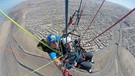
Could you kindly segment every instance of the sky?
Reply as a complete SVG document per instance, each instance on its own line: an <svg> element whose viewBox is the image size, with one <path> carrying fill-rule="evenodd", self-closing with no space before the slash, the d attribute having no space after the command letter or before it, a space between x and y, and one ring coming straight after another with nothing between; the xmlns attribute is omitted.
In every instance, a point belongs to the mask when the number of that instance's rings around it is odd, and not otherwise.
<svg viewBox="0 0 135 76"><path fill-rule="evenodd" d="M135 0L105 0L108 1L119 4L128 8L131 9L135 8Z"/></svg>
<svg viewBox="0 0 135 76"><path fill-rule="evenodd" d="M17 4L23 1L26 1L24 0L0 0L0 10L7 10L11 8Z"/></svg>
<svg viewBox="0 0 135 76"><path fill-rule="evenodd" d="M0 9L3 10L9 9L15 5L25 0L0 0ZM108 1L113 2L124 6L130 9L131 9L135 8L135 0L105 0Z"/></svg>

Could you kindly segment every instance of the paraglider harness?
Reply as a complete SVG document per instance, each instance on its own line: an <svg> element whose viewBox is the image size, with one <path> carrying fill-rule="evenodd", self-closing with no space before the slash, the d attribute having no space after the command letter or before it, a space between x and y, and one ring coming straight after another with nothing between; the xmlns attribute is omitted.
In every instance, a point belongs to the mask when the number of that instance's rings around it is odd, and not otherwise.
<svg viewBox="0 0 135 76"><path fill-rule="evenodd" d="M86 52L84 48L82 48L82 46L80 44L79 40L75 40L75 45L74 46L76 50L77 48L78 54L77 54L79 57L79 61L78 59L76 68L80 68L81 67L80 63L86 60L86 57L84 53Z"/></svg>
<svg viewBox="0 0 135 76"><path fill-rule="evenodd" d="M77 62L77 66L74 67L79 68L80 68L79 62L80 63L86 60L86 57L84 53L86 52L85 49L84 50L80 44L80 41L76 39L77 40L74 40L73 46L75 50L74 52L71 52L63 46L63 45L62 43L62 47L64 58L63 62L67 68L68 69L72 68L72 67L74 63L74 61L79 60ZM74 35L80 37L80 36L73 33L69 32L68 35L63 35L63 37L70 35L69 34ZM78 60L78 58L79 58L79 59Z"/></svg>
<svg viewBox="0 0 135 76"><path fill-rule="evenodd" d="M68 69L72 68L72 64L74 64L74 62L73 61L77 59L77 57L75 52L71 52L63 46L63 44L61 40L60 42L59 46L60 44L60 49L57 51L60 51L63 55L63 57L61 57L61 60L66 67L68 67ZM78 55L82 54L82 57L79 57L82 59L79 60L79 64L80 63L85 60L86 60L86 57L84 53L85 51L81 46L79 40L76 39L74 42L74 47L75 49L79 48L81 50L76 50L79 51L79 54L76 54ZM52 52L55 52L53 51L47 47L43 45L43 44L39 42L37 45L38 48L43 51L48 53L48 54ZM74 34L70 32L69 31L68 36L69 34L74 35L79 37L79 35ZM41 40L41 41L47 44L46 40L44 39ZM57 57L60 57L59 53L58 55L57 53ZM67 36L65 35L61 36L63 37Z"/></svg>

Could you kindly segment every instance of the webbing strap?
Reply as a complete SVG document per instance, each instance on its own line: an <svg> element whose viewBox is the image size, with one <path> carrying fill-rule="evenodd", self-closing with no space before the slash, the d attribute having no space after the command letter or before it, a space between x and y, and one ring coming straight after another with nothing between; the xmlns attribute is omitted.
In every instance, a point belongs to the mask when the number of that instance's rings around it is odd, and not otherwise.
<svg viewBox="0 0 135 76"><path fill-rule="evenodd" d="M135 8L132 9L132 10L125 15L112 25L101 33L97 36L93 38L93 39L89 41L82 45L85 46L88 42L89 44L92 40L93 41L103 34L109 30L113 27L117 25L115 24L117 24L129 15L135 10Z"/></svg>
<svg viewBox="0 0 135 76"><path fill-rule="evenodd" d="M81 59L86 60L86 56L85 56L84 52L82 52L83 58Z"/></svg>
<svg viewBox="0 0 135 76"><path fill-rule="evenodd" d="M103 5L105 1L106 0L103 0L103 1L98 9L91 22L90 23L90 24L87 28L83 34L82 39L83 37L88 30L90 26L91 26L97 15Z"/></svg>

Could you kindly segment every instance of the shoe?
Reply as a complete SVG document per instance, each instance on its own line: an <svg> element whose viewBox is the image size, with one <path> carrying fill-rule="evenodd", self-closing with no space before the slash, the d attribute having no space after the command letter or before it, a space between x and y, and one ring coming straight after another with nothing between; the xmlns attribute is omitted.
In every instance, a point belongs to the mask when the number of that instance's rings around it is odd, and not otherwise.
<svg viewBox="0 0 135 76"><path fill-rule="evenodd" d="M87 72L92 73L93 73L91 69Z"/></svg>
<svg viewBox="0 0 135 76"><path fill-rule="evenodd" d="M93 65L95 63L92 59L91 62Z"/></svg>
<svg viewBox="0 0 135 76"><path fill-rule="evenodd" d="M64 76L72 76L72 74L69 70L65 69L67 70L64 70L63 75Z"/></svg>

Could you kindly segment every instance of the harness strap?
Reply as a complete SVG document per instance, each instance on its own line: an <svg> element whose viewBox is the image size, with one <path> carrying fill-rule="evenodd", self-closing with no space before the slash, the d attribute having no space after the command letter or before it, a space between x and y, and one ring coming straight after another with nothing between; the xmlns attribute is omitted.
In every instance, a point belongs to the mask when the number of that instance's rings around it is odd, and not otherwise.
<svg viewBox="0 0 135 76"><path fill-rule="evenodd" d="M77 68L81 68L80 64L77 64L76 68L77 66Z"/></svg>
<svg viewBox="0 0 135 76"><path fill-rule="evenodd" d="M82 60L86 60L86 57L83 51L82 54L83 56Z"/></svg>

